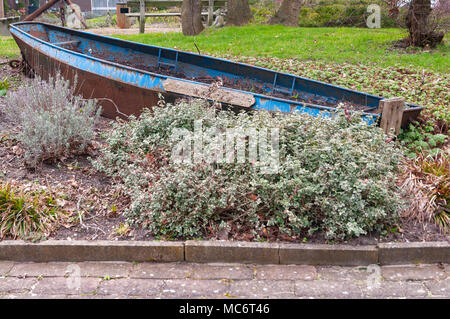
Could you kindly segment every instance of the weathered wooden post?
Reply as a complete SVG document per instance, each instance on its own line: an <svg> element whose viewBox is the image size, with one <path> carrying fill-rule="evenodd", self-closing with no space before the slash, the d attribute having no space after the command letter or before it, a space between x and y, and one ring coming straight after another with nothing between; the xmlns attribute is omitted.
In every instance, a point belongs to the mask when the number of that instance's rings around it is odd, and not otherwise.
<svg viewBox="0 0 450 319"><path fill-rule="evenodd" d="M117 26L122 29L131 27L130 20L125 14L129 13L129 9L127 3L118 3L120 2L116 3L116 10L117 22Z"/></svg>
<svg viewBox="0 0 450 319"><path fill-rule="evenodd" d="M400 131L402 120L405 103L405 100L402 98L393 98L391 99L385 99L380 101L380 109L382 113L381 123L381 127L387 135L393 128L395 135L398 135Z"/></svg>
<svg viewBox="0 0 450 319"><path fill-rule="evenodd" d="M214 0L209 0L208 11L207 25L210 26L211 26L214 20L213 18L214 4Z"/></svg>
<svg viewBox="0 0 450 319"><path fill-rule="evenodd" d="M4 18L5 17L4 6L4 0L0 0L0 18Z"/></svg>
<svg viewBox="0 0 450 319"><path fill-rule="evenodd" d="M139 21L140 33L144 33L145 31L145 0L140 0L140 16Z"/></svg>

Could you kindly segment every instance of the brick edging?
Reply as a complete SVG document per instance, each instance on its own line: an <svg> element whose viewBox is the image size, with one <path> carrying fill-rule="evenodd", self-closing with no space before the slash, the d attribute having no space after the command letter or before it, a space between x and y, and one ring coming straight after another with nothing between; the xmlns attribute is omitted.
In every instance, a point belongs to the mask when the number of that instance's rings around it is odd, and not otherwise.
<svg viewBox="0 0 450 319"><path fill-rule="evenodd" d="M444 242L383 243L376 245L359 246L314 244L293 244L219 241L98 241L85 241L50 240L37 243L12 240L0 241L0 260L39 262L59 261L64 262L91 261L120 261L187 262L210 263L218 262L225 263L284 264L332 265L341 266L356 266L374 264L388 265L393 264L428 263L450 263L450 243Z"/></svg>

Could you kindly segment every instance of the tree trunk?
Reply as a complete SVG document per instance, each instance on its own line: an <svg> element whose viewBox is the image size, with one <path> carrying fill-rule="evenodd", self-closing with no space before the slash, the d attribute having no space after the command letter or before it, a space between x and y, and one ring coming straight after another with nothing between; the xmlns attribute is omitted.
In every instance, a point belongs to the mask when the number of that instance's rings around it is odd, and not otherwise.
<svg viewBox="0 0 450 319"><path fill-rule="evenodd" d="M283 0L282 5L273 17L269 20L269 24L281 24L287 26L298 26L298 19L302 3L302 0Z"/></svg>
<svg viewBox="0 0 450 319"><path fill-rule="evenodd" d="M182 7L181 19L182 29L183 34L187 36L191 36L199 34L204 28L201 19L201 11L202 7L201 0L183 0Z"/></svg>
<svg viewBox="0 0 450 319"><path fill-rule="evenodd" d="M238 26L247 24L253 16L251 12L248 0L227 0L227 12L226 21L227 25L238 25Z"/></svg>
<svg viewBox="0 0 450 319"><path fill-rule="evenodd" d="M433 48L434 46L442 41L444 34L435 32L430 24L429 19L430 14L432 10L431 5L431 0L412 0L409 6L408 12L406 18L406 25L409 31L409 44L413 46L418 46L423 47L428 45Z"/></svg>

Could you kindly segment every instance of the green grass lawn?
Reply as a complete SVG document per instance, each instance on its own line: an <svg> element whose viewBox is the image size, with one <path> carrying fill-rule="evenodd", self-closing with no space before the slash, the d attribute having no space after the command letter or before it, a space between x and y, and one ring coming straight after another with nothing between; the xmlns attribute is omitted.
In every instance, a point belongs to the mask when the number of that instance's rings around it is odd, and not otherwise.
<svg viewBox="0 0 450 319"><path fill-rule="evenodd" d="M9 36L10 37L4 36L0 36L0 57L6 57L11 58L16 57L20 55L20 51L14 40Z"/></svg>
<svg viewBox="0 0 450 319"><path fill-rule="evenodd" d="M203 53L211 55L221 55L226 54L234 56L287 58L302 61L319 61L339 63L366 64L374 64L381 67L397 66L426 69L443 73L450 73L450 52L448 40L433 50L414 49L404 50L393 49L392 41L406 37L406 31L398 29L327 28L300 28L254 24L242 27L229 27L218 29L208 29L196 37L186 37L179 33L156 33L148 34L116 35L115 37L132 41L196 52L194 41ZM0 56L14 57L18 55L19 51L13 40L9 37L0 37Z"/></svg>
<svg viewBox="0 0 450 319"><path fill-rule="evenodd" d="M161 33L149 34L117 35L116 37L132 41L196 52L194 40L202 53L216 55L229 54L235 56L260 57L293 58L300 60L311 60L333 62L361 63L365 64L372 63L384 67L396 66L424 68L448 74L450 67L449 45L448 41L433 50L412 49L407 51L394 49L391 42L406 37L406 32L400 29L329 28L300 28L279 26L259 25L254 24L242 27L228 27L220 29L208 29L196 37L186 37L179 33Z"/></svg>

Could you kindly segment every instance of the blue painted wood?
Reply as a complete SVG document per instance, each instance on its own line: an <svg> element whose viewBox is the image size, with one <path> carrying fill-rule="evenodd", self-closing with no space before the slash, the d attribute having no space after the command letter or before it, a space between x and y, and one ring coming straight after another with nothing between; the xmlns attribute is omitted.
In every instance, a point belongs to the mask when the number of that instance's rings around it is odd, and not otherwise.
<svg viewBox="0 0 450 319"><path fill-rule="evenodd" d="M272 92L277 91L312 99L316 101L320 100L329 105L337 106L338 102L343 101L365 106L367 110L377 110L379 102L384 98L289 74L217 58L161 47L137 43L65 28L38 22L19 22L10 26L10 30L13 36L27 43L30 47L38 49L53 59L65 62L78 69L97 74L109 79L132 84L145 89L164 92L163 80L172 78L201 85L207 84L147 71L144 67L156 67L162 65L170 66L177 71L190 78L207 77L220 77L229 81L244 81L263 90L268 94L262 94L228 88L227 90L247 93L254 95L256 103L251 108L273 111L289 112L296 111L310 114L314 116L331 116L335 111L335 107L298 102L268 95ZM369 124L376 123L381 115L377 113L365 113L361 116ZM74 41L78 44L71 49L61 43Z"/></svg>

